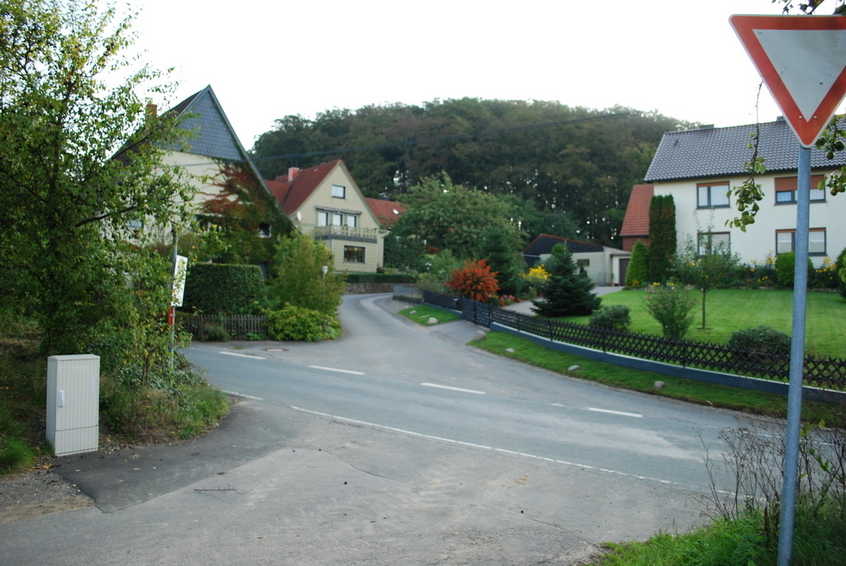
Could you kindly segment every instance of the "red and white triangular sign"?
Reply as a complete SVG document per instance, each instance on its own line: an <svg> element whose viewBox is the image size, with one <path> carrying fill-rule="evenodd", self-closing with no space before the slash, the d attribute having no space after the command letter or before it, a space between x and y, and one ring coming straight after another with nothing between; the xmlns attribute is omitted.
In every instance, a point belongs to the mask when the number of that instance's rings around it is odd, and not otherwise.
<svg viewBox="0 0 846 566"><path fill-rule="evenodd" d="M731 24L785 117L804 147L812 147L822 131L827 125L846 93L846 16L787 16L735 15L730 18Z"/></svg>

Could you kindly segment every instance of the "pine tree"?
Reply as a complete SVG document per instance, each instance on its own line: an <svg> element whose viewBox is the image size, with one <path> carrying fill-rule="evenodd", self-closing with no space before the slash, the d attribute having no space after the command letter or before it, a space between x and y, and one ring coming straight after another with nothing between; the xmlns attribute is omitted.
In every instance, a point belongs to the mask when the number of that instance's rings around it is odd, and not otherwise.
<svg viewBox="0 0 846 566"><path fill-rule="evenodd" d="M544 264L545 270L551 274L541 288L543 300L537 301L532 309L538 314L545 317L559 317L589 315L600 307L601 299L591 292L595 284L584 274L579 272L569 249L561 244L557 244L552 251L552 255Z"/></svg>

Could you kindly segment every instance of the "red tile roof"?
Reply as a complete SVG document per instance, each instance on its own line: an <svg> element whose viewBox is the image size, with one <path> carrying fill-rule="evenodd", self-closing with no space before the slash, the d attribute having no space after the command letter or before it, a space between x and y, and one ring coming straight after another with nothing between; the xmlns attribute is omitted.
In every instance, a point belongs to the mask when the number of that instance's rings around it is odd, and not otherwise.
<svg viewBox="0 0 846 566"><path fill-rule="evenodd" d="M299 170L294 170L295 174L293 181L289 181L289 175L282 175L271 181L266 181L268 187L277 199L285 214L290 215L300 208L306 200L327 176L341 161L340 159L327 163L323 163L317 166Z"/></svg>
<svg viewBox="0 0 846 566"><path fill-rule="evenodd" d="M396 201L392 201L370 198L366 198L367 203L382 226L390 226L396 222L401 214L407 209Z"/></svg>
<svg viewBox="0 0 846 566"><path fill-rule="evenodd" d="M654 187L651 183L650 184L634 185L631 192L620 234L623 237L643 236L646 237L649 235L649 210L651 199L654 194Z"/></svg>

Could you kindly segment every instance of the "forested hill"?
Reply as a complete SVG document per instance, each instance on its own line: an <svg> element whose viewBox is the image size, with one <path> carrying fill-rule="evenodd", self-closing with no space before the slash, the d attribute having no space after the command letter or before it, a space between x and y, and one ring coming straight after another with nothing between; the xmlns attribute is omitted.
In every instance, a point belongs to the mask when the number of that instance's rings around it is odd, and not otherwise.
<svg viewBox="0 0 846 566"><path fill-rule="evenodd" d="M632 185L641 182L663 132L690 126L670 117L619 107L600 111L566 106L556 102L463 99L430 102L420 106L401 105L367 106L354 111L334 109L320 114L313 120L293 115L277 120L274 129L259 136L252 151L265 178L272 179L287 172L289 167L303 168L339 158L344 160L366 196L397 199L421 178L445 171L455 183L475 187L495 195L512 195L542 211L566 213L578 224L578 238L606 244L619 244L618 234Z"/></svg>

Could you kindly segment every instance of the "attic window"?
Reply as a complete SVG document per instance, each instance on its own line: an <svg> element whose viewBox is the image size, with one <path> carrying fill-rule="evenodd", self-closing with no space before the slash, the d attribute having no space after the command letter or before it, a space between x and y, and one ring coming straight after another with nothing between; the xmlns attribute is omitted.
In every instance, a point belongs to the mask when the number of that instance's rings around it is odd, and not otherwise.
<svg viewBox="0 0 846 566"><path fill-rule="evenodd" d="M339 185L332 185L332 198L338 198L345 199L345 193L346 187Z"/></svg>
<svg viewBox="0 0 846 566"><path fill-rule="evenodd" d="M271 238L271 225L267 223L261 223L258 230L259 233L259 237L264 238Z"/></svg>

